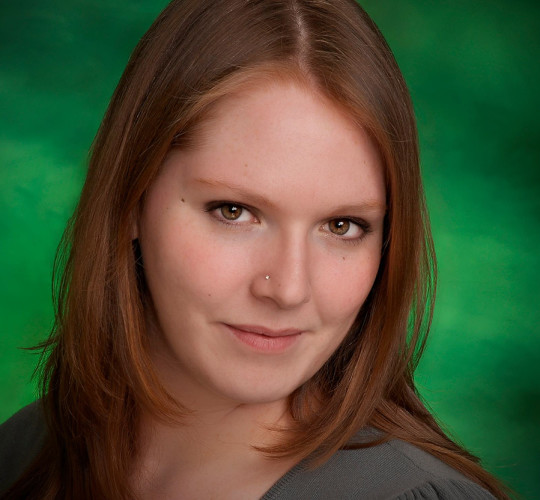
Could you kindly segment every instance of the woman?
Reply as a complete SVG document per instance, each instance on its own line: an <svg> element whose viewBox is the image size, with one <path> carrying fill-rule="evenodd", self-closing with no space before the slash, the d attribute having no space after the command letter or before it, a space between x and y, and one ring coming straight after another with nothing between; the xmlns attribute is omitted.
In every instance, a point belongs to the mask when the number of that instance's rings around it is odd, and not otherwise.
<svg viewBox="0 0 540 500"><path fill-rule="evenodd" d="M371 19L352 0L175 0L165 9L136 48L115 93L94 144L88 174L79 205L63 240L56 326L45 347L41 404L26 408L2 427L8 464L2 486L8 498L491 498L507 498L500 484L442 432L416 394L412 375L430 322L434 281L434 259L419 173L416 129L408 91L390 51Z"/></svg>

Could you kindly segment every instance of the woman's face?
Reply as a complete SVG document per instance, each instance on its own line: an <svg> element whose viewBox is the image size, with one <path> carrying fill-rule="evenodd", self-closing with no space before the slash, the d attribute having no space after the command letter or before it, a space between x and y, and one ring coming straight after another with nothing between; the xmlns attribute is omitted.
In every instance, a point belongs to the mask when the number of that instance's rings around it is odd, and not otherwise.
<svg viewBox="0 0 540 500"><path fill-rule="evenodd" d="M254 404L281 401L315 374L341 343L372 287L379 266L385 209L385 191L381 161L370 139L343 111L318 94L292 84L278 83L245 91L222 100L204 127L196 149L170 152L148 193L137 227L145 273L157 316L153 358L167 388L187 406L219 401Z"/></svg>

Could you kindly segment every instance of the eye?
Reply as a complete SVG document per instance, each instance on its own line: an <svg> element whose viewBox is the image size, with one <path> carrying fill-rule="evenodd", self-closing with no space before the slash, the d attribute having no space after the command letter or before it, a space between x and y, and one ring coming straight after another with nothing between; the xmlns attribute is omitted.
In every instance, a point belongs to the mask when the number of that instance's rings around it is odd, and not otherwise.
<svg viewBox="0 0 540 500"><path fill-rule="evenodd" d="M219 221L226 224L238 224L254 222L258 222L258 220L248 208L240 204L232 202L220 202L210 203L206 208L207 213L208 212Z"/></svg>
<svg viewBox="0 0 540 500"><path fill-rule="evenodd" d="M219 209L221 214L225 219L233 221L238 219L242 215L243 209L241 206L232 204L224 204Z"/></svg>
<svg viewBox="0 0 540 500"><path fill-rule="evenodd" d="M360 240L369 230L368 224L362 221L359 221L348 218L337 218L331 220L325 224L325 229L337 237L344 240Z"/></svg>
<svg viewBox="0 0 540 500"><path fill-rule="evenodd" d="M350 221L343 219L336 219L329 222L329 228L331 232L337 235L342 236L346 234L350 229L351 225Z"/></svg>

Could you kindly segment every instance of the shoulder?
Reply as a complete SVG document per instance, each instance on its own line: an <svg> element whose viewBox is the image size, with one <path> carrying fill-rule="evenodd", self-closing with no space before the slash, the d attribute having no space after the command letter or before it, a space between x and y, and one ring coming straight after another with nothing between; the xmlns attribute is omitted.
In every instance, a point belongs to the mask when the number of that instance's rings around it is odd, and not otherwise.
<svg viewBox="0 0 540 500"><path fill-rule="evenodd" d="M445 499L449 500L460 499L482 500L495 499L490 493L474 482L442 461L423 450L403 441L393 440L380 446L381 452L389 464L383 471L383 479L389 482L389 498L404 499Z"/></svg>
<svg viewBox="0 0 540 500"><path fill-rule="evenodd" d="M339 450L329 461L317 468L311 469L301 464L284 476L263 498L264 500L315 499L338 498L342 499L413 500L419 499L428 500L436 499L451 500L469 499L474 500L494 500L493 496L481 487L433 456L403 441L393 440L373 447L351 450Z"/></svg>
<svg viewBox="0 0 540 500"><path fill-rule="evenodd" d="M0 492L4 491L16 480L35 457L43 446L46 434L46 427L40 402L34 402L19 411L0 426Z"/></svg>

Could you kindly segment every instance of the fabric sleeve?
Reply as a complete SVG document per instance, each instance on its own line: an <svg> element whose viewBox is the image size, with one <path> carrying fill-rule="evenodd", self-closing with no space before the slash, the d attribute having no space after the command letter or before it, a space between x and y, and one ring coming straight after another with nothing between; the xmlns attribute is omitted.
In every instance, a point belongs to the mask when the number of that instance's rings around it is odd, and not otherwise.
<svg viewBox="0 0 540 500"><path fill-rule="evenodd" d="M0 493L6 491L18 478L37 455L43 445L47 433L39 401L23 408L0 426Z"/></svg>
<svg viewBox="0 0 540 500"><path fill-rule="evenodd" d="M489 492L473 482L448 479L435 479L426 482L396 497L395 500L497 500Z"/></svg>

